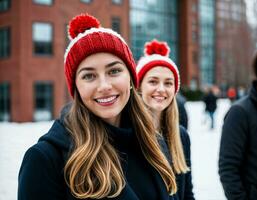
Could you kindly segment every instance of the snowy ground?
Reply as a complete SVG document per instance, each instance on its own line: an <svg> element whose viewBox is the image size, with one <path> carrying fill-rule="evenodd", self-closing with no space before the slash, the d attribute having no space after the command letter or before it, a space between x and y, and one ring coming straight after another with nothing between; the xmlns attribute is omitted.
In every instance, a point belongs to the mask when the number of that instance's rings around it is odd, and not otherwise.
<svg viewBox="0 0 257 200"><path fill-rule="evenodd" d="M220 183L217 171L218 170L217 163L221 128L224 115L230 106L229 101L225 100L219 100L218 104L218 108L216 112L216 125L214 129L210 131L208 121L205 120L204 112L204 106L202 102L189 102L185 105L189 115L189 132L191 140L192 164L193 181L196 200L225 200L224 194ZM20 124L14 123L0 123L0 200L13 200L17 199L17 178L20 165L24 154L27 148L36 142L39 137L47 131L53 122L41 122L37 123L24 123Z"/></svg>

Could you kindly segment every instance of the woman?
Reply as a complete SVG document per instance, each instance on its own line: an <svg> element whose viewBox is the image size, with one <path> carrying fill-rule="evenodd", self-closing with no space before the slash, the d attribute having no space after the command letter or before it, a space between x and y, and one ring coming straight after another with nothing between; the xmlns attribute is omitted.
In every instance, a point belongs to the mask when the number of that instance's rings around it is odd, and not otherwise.
<svg viewBox="0 0 257 200"><path fill-rule="evenodd" d="M65 74L69 91L73 99L71 107L67 108L61 118L56 120L48 133L39 139L38 143L29 149L25 154L19 174L18 200L46 199L50 200L65 199L110 199L133 200L146 199L151 200L174 199L169 195L176 192L176 184L173 171L164 155L161 151L154 133L154 127L149 123L150 119L143 108L144 106L136 92L137 80L134 60L129 48L121 36L112 30L100 27L98 20L87 14L82 14L72 19L69 25L69 32L71 40L65 54Z"/></svg>
<svg viewBox="0 0 257 200"><path fill-rule="evenodd" d="M161 42L154 40L151 42L145 44L145 56L140 59L137 66L137 72L140 86L139 91L144 102L151 112L158 138L164 138L169 150L166 155L172 163L172 166L177 178L178 191L177 196L179 200L190 200L194 199L192 188L191 172L189 170L190 164L190 142L189 137L186 131L183 127L179 127L179 120L177 104L175 97L179 89L180 83L179 73L177 67L173 61L168 57L169 53L169 47L165 42Z"/></svg>

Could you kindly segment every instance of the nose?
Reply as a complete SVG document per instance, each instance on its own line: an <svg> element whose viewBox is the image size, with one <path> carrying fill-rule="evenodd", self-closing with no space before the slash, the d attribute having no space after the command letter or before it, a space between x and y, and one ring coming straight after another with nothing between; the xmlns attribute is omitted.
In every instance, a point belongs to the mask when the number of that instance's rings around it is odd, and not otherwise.
<svg viewBox="0 0 257 200"><path fill-rule="evenodd" d="M165 90L164 84L163 83L159 83L158 88L157 86L157 91L162 92L166 91Z"/></svg>
<svg viewBox="0 0 257 200"><path fill-rule="evenodd" d="M112 85L110 81L104 76L100 77L99 76L99 81L97 90L99 91L97 92L104 92L109 91L112 87Z"/></svg>

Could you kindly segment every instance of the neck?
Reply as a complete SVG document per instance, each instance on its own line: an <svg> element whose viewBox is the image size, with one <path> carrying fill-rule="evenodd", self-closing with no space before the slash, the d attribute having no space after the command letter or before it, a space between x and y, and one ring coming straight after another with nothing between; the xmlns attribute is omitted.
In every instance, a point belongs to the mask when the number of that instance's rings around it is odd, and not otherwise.
<svg viewBox="0 0 257 200"><path fill-rule="evenodd" d="M156 111L152 110L151 112L152 114L154 125L156 131L159 132L160 132L160 126L161 112L160 111Z"/></svg>
<svg viewBox="0 0 257 200"><path fill-rule="evenodd" d="M111 118L105 119L103 119L103 120L111 125L116 127L120 127L120 114L119 116Z"/></svg>

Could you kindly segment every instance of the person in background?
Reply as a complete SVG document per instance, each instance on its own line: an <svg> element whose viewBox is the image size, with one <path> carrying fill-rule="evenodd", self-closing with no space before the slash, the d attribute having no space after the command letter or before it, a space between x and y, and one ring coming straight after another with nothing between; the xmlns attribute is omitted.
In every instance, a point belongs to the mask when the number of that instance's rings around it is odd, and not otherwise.
<svg viewBox="0 0 257 200"><path fill-rule="evenodd" d="M48 133L40 138L38 142L26 152L20 169L18 181L18 200L70 200L81 199L150 200L163 200L174 199L171 195L176 192L176 183L174 173L160 147L156 138L154 126L151 122L151 117L145 109L144 105L136 90L137 82L134 59L128 46L122 37L112 30L101 27L99 21L91 15L81 14L72 19L69 25L69 34L71 41L66 51L64 61L65 75L69 91L73 99L71 107L62 113L62 117L56 120Z"/></svg>
<svg viewBox="0 0 257 200"><path fill-rule="evenodd" d="M225 116L222 131L219 156L219 175L226 196L228 200L256 200L257 196L257 122L257 55L256 53L253 62L253 68L255 76L250 89L249 94L235 102L231 107Z"/></svg>
<svg viewBox="0 0 257 200"><path fill-rule="evenodd" d="M217 96L215 90L216 89L213 85L208 91L203 98L203 102L205 103L205 110L208 114L210 118L211 122L211 124L210 128L213 129L215 124L215 112L217 108Z"/></svg>
<svg viewBox="0 0 257 200"><path fill-rule="evenodd" d="M236 99L237 97L237 93L235 88L233 87L229 87L229 89L227 91L227 96L229 99L232 104Z"/></svg>
<svg viewBox="0 0 257 200"><path fill-rule="evenodd" d="M190 141L188 133L183 127L179 125L178 106L177 108L176 94L179 92L180 82L179 72L175 63L168 57L170 50L166 42L161 42L154 40L145 44L145 56L140 59L136 68L140 86L139 87L139 92L146 106L152 115L156 131L156 135L162 146L168 146L168 151L165 152L170 161L177 178L177 184L178 188L177 197L178 200L194 200L194 195L192 189L193 188L190 167L191 167L190 150Z"/></svg>
<svg viewBox="0 0 257 200"><path fill-rule="evenodd" d="M239 99L245 96L246 94L245 88L243 86L239 86L237 89L237 99Z"/></svg>

